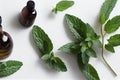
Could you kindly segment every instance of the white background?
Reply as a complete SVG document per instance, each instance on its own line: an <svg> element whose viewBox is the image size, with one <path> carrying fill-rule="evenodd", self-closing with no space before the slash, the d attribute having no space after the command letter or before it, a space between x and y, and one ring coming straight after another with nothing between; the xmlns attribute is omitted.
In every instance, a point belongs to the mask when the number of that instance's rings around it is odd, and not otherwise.
<svg viewBox="0 0 120 80"><path fill-rule="evenodd" d="M56 14L51 13L51 11L55 5L59 0L35 0L36 4L37 16L36 20L34 24L39 26L48 34L52 41L54 45L54 49L55 55L60 57L65 63L67 65L68 71L66 72L57 72L53 70L47 68L46 64L40 59L38 55L39 53L32 40L31 33L32 27L28 28L25 28L19 24L18 20L18 16L21 10L26 4L27 0L0 0L0 15L1 15L3 19L3 23L2 24L5 31L9 32L13 39L14 43L14 48L12 53L10 57L3 60L17 60L22 61L24 65L23 65L21 69L14 74L8 77L2 78L0 79L3 80L86 80L83 75L80 71L77 64L76 59L73 55L66 55L68 54L58 52L58 48L67 43L72 41L73 39L65 24L64 20L64 16L66 13L71 14L77 16L83 20L85 22L87 22L92 25L95 30L99 35L99 30L100 28L98 20L99 11L102 4L105 0L74 0L75 4L74 6L63 12L61 12L55 15ZM91 58L90 62L96 69L97 70L101 80L120 80L120 55L119 51L120 51L119 47L116 48L116 53L114 54L110 54L109 52L105 51L105 55L108 61L118 75L116 78L111 72L104 64L100 56L101 56L101 49L96 49L97 54L99 58L93 59L95 58ZM120 0L118 0L117 4L112 13L110 17L111 18L116 15L120 15ZM120 33L120 30L118 30L117 33Z"/></svg>

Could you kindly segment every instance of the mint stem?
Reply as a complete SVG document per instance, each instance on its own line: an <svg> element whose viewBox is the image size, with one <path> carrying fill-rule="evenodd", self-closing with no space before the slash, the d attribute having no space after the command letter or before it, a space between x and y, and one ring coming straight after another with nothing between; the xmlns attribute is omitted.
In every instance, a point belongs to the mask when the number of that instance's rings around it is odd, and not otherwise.
<svg viewBox="0 0 120 80"><path fill-rule="evenodd" d="M112 68L107 61L104 56L104 38L106 34L104 34L103 30L103 26L101 26L101 30L102 42L102 57L105 63L111 71L112 71L115 76L117 76L117 74Z"/></svg>

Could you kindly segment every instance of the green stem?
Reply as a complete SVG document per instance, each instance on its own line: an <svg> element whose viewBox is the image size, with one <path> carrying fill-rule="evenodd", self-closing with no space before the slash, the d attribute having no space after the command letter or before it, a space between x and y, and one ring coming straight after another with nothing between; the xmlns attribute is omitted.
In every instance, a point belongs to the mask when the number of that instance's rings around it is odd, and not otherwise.
<svg viewBox="0 0 120 80"><path fill-rule="evenodd" d="M117 76L116 72L114 71L107 61L104 56L104 40L105 34L103 32L103 26L101 26L101 30L102 42L102 57L105 63L111 71L112 71L115 76Z"/></svg>

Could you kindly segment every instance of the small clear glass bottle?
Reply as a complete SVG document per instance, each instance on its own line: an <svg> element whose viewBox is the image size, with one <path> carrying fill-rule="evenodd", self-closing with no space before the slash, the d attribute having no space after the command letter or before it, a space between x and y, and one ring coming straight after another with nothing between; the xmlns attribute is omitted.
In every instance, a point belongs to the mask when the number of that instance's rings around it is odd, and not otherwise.
<svg viewBox="0 0 120 80"><path fill-rule="evenodd" d="M35 2L31 0L30 0L26 3L28 4L22 9L19 20L22 25L26 27L32 26L32 25L34 22L37 15L37 11L35 9Z"/></svg>

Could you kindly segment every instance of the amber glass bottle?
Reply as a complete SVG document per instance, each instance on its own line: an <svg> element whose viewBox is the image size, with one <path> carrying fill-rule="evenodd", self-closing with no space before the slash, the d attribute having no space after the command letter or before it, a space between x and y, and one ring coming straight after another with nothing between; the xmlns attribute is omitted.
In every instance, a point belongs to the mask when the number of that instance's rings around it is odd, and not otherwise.
<svg viewBox="0 0 120 80"><path fill-rule="evenodd" d="M35 9L35 2L31 0L30 0L26 3L28 4L22 9L19 20L22 25L26 27L27 27L31 26L34 22L37 15L37 13Z"/></svg>
<svg viewBox="0 0 120 80"><path fill-rule="evenodd" d="M2 59L8 57L12 51L13 47L13 41L10 35L6 32L2 30L2 24L1 26L2 20L1 15L0 17L0 59Z"/></svg>

